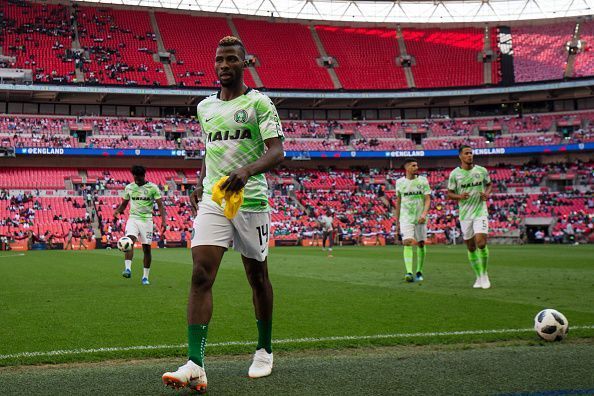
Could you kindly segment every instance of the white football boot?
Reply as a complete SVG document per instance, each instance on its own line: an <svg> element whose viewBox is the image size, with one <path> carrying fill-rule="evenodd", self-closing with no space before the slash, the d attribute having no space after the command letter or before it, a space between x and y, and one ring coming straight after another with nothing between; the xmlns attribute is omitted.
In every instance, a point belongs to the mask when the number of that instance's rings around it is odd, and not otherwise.
<svg viewBox="0 0 594 396"><path fill-rule="evenodd" d="M251 378L258 378L267 376L271 374L273 366L273 353L267 353L265 349L261 348L255 352L252 364L249 369L248 376Z"/></svg>
<svg viewBox="0 0 594 396"><path fill-rule="evenodd" d="M489 289L491 286L491 284L487 273L484 273L481 277L481 285L482 289Z"/></svg>
<svg viewBox="0 0 594 396"><path fill-rule="evenodd" d="M478 276L480 277L477 277L475 282L473 286L473 288L478 289L482 288L482 276Z"/></svg>
<svg viewBox="0 0 594 396"><path fill-rule="evenodd" d="M167 386L177 389L188 387L202 394L206 392L207 388L207 379L205 371L202 367L190 360L185 365L181 366L174 372L166 372L162 377L163 383Z"/></svg>

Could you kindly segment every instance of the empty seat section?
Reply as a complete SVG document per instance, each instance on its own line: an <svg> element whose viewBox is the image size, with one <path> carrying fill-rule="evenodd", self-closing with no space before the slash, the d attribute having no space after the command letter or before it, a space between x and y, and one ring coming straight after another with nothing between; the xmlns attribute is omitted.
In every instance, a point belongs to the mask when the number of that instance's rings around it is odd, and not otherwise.
<svg viewBox="0 0 594 396"><path fill-rule="evenodd" d="M594 21L585 21L580 24L580 39L582 42L582 51L576 55L574 69L574 76L579 77L591 76L594 75Z"/></svg>
<svg viewBox="0 0 594 396"><path fill-rule="evenodd" d="M211 87L218 86L218 79L214 70L216 48L221 38L232 34L225 18L209 17L201 17L179 14L157 12L156 16L164 45L167 50L175 52L175 62L170 63L177 83L187 86L202 86ZM246 69L244 76L245 81L248 86L255 87L250 74Z"/></svg>
<svg viewBox="0 0 594 396"><path fill-rule="evenodd" d="M403 68L396 65L396 59L399 55L398 44L396 40L394 30L374 28L354 28L331 26L315 26L328 55L333 57L337 60L338 66L335 70L342 85L346 89L403 89L408 87Z"/></svg>
<svg viewBox="0 0 594 396"><path fill-rule="evenodd" d="M291 23L272 23L264 21L255 21L240 19L233 19L243 42L249 53L256 56L259 62L257 70L264 86L268 88L293 89L333 89L334 87L327 71L316 63L316 59L320 57L308 27L304 25Z"/></svg>
<svg viewBox="0 0 594 396"><path fill-rule="evenodd" d="M573 30L575 26L574 22L567 23L543 25L512 27L512 39L514 55L514 73L516 82L523 82L549 80L557 80L563 78L567 57L566 43L571 40Z"/></svg>
<svg viewBox="0 0 594 396"><path fill-rule="evenodd" d="M8 189L65 189L65 179L78 175L77 169L68 168L2 168L0 171L0 187Z"/></svg>
<svg viewBox="0 0 594 396"><path fill-rule="evenodd" d="M483 29L473 28L451 29L417 29L403 28L403 35L408 54L415 59L412 69L416 86L422 88L457 86L475 86L484 84L483 71L483 64L478 59L479 53L483 50L484 34Z"/></svg>

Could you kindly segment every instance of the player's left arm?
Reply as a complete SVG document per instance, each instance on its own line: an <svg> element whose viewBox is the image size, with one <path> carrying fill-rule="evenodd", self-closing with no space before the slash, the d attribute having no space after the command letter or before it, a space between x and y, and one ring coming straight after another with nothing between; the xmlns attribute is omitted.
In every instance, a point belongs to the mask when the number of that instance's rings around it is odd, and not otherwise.
<svg viewBox="0 0 594 396"><path fill-rule="evenodd" d="M166 226L167 220L166 212L165 208L163 204L162 198L158 198L154 200L157 204L162 220L161 228L163 234L166 230Z"/></svg>
<svg viewBox="0 0 594 396"><path fill-rule="evenodd" d="M481 198L483 201L487 201L492 192L492 183L487 170L484 171L486 171L485 180L485 188L484 192L480 193Z"/></svg>
<svg viewBox="0 0 594 396"><path fill-rule="evenodd" d="M256 103L255 109L260 133L267 149L263 156L254 162L247 165L230 173L228 179L221 186L221 190L239 191L247 184L249 177L270 171L280 164L284 159L284 151L282 143L284 137L278 114L274 105L269 98L263 97Z"/></svg>
<svg viewBox="0 0 594 396"><path fill-rule="evenodd" d="M426 222L426 218L428 214L430 207L431 196L430 193L430 187L428 183L427 182L424 186L424 208L420 218L419 217L418 222L419 224L423 224Z"/></svg>
<svg viewBox="0 0 594 396"><path fill-rule="evenodd" d="M163 234L166 230L166 227L167 219L165 207L164 208L161 192L158 186L154 185L153 186L152 193L152 197L156 203L160 213L162 220L161 229Z"/></svg>

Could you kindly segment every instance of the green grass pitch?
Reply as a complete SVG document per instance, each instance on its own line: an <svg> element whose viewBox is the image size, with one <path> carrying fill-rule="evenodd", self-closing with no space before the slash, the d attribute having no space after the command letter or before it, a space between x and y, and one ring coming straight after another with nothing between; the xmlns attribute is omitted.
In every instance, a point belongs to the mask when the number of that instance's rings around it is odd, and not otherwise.
<svg viewBox="0 0 594 396"><path fill-rule="evenodd" d="M578 353L593 352L594 328L594 246L491 246L490 275L493 287L489 290L472 290L473 276L463 247L428 246L424 283L406 284L403 279L402 247L336 248L334 258L328 259L319 248L272 248L269 260L270 275L275 291L274 346L281 368L283 353L287 356L286 366L316 355L332 367L341 367L350 359L371 359L370 368L382 359L392 362L393 348L422 348L418 355L447 353L491 346L502 351L533 347L540 351L542 359L558 355L560 359L574 347ZM150 358L165 358L168 370L184 360L186 338L186 307L191 269L190 251L183 249L154 250L150 286L140 286L142 252L137 251L131 280L122 278L123 255L116 251L102 251L1 252L0 257L0 362L0 386L6 378L16 378L14 370L26 370L15 366L48 363L102 362ZM230 252L224 258L214 290L214 313L209 332L208 356L218 356L213 361L213 372L236 364L237 355L249 360L257 336L250 291L238 253ZM532 328L534 315L543 308L555 308L564 313L571 323L568 340L554 345L540 342L532 331L507 331ZM594 388L594 379L589 382L551 384L547 389L576 386ZM282 395L282 369L271 377ZM337 358L357 346L362 353ZM142 367L158 371L149 359ZM413 360L415 349L405 349ZM216 394L216 385L211 378L211 390ZM217 362L226 356L231 360ZM583 359L575 356L566 360Z"/></svg>

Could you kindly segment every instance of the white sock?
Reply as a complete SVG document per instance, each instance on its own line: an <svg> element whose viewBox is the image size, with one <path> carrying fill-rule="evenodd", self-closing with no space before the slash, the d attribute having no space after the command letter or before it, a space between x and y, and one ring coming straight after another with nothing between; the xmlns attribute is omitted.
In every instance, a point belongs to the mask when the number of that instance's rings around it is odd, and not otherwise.
<svg viewBox="0 0 594 396"><path fill-rule="evenodd" d="M127 270L131 270L131 268L132 260L125 260L125 269Z"/></svg>
<svg viewBox="0 0 594 396"><path fill-rule="evenodd" d="M143 278L144 278L148 279L149 277L150 268L143 268Z"/></svg>

